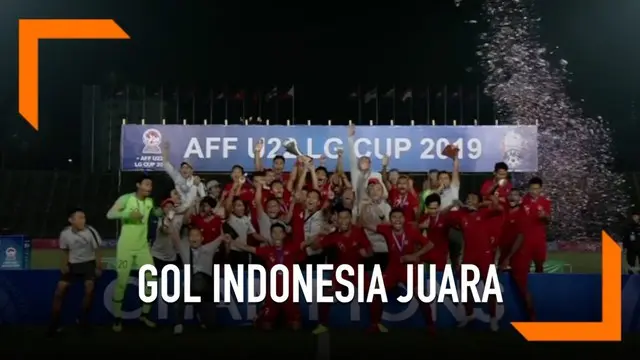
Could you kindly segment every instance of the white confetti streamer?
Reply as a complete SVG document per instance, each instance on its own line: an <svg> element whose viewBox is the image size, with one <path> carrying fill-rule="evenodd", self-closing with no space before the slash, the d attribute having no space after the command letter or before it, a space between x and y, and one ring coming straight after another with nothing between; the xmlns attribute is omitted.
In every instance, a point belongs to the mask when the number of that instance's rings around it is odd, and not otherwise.
<svg viewBox="0 0 640 360"><path fill-rule="evenodd" d="M545 189L554 204L551 232L556 239L567 240L584 238L597 239L600 231L616 225L628 210L629 202L623 177L612 172L611 137L607 124L601 117L593 118L584 115L579 107L575 106L568 97L564 82L568 81L567 60L561 59L552 63L560 66L555 69L547 59L553 56L554 52L548 52L540 43L537 32L541 19L534 17L533 1L513 0L485 0L484 8L490 27L489 33L481 35L482 42L477 53L480 57L487 75L486 93L495 100L500 122L527 125L539 125L539 175L545 182Z"/></svg>

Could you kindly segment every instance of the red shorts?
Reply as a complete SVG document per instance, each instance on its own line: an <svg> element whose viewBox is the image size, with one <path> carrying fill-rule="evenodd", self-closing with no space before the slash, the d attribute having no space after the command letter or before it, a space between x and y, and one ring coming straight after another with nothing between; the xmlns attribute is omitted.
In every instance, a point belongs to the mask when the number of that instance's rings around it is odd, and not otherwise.
<svg viewBox="0 0 640 360"><path fill-rule="evenodd" d="M531 250L530 248L531 255L533 262L538 263L543 263L546 261L547 257L547 246L546 242L536 242L532 244L531 245Z"/></svg>
<svg viewBox="0 0 640 360"><path fill-rule="evenodd" d="M400 267L391 267L386 270L383 275L383 279L385 288L388 289L394 288L400 284L404 284L406 287L408 280L407 267L402 266ZM412 282L414 288L416 286L418 277L417 276L418 272L417 267L417 263L414 266L412 277L413 275Z"/></svg>

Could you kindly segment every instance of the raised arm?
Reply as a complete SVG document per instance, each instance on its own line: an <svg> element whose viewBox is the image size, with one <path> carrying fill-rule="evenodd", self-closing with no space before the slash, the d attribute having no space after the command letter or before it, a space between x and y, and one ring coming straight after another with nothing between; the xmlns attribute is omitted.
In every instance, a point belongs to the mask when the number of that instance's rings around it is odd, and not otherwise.
<svg viewBox="0 0 640 360"><path fill-rule="evenodd" d="M317 175L315 171L315 167L312 161L311 161L306 164L307 168L308 166L308 171L310 174L311 178L312 188L318 191L320 191L319 183L318 180Z"/></svg>
<svg viewBox="0 0 640 360"><path fill-rule="evenodd" d="M264 170L264 166L262 158L262 151L264 147L264 139L260 139L258 143L255 145L254 150L254 160L255 170L258 171L262 171Z"/></svg>
<svg viewBox="0 0 640 360"><path fill-rule="evenodd" d="M297 165L297 161L296 161L288 179L286 184L286 188L290 193L294 193L295 191L296 180L299 172L299 168Z"/></svg>
<svg viewBox="0 0 640 360"><path fill-rule="evenodd" d="M344 165L343 160L344 150L340 148L338 149L337 150L337 154L338 158L337 159L335 173L341 176L344 174Z"/></svg>
<svg viewBox="0 0 640 360"><path fill-rule="evenodd" d="M453 157L453 168L452 173L451 186L454 186L459 188L460 184L460 160L458 156Z"/></svg>
<svg viewBox="0 0 640 360"><path fill-rule="evenodd" d="M388 166L389 164L389 157L388 155L384 155L382 159L382 167L381 172L383 183L383 184L387 189L391 189L391 184L389 178Z"/></svg>
<svg viewBox="0 0 640 360"><path fill-rule="evenodd" d="M348 131L348 144L351 179L352 184L354 188L354 191L357 195L358 192L357 185L359 181L361 174L358 167L358 159L356 155L355 142L355 135L356 131L355 129L355 125L351 124L350 123Z"/></svg>
<svg viewBox="0 0 640 360"><path fill-rule="evenodd" d="M170 176L174 183L179 182L181 178L181 174L176 170L170 162L169 149L170 151L170 144L167 142L163 142L162 147L163 166L166 173Z"/></svg>

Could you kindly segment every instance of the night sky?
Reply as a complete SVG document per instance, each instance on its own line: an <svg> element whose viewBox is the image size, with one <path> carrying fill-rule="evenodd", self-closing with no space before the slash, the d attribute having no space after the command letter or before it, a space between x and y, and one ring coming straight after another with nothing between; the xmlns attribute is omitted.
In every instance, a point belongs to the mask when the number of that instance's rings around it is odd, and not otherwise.
<svg viewBox="0 0 640 360"><path fill-rule="evenodd" d="M484 79L475 54L479 33L485 30L480 1L464 0L458 9L453 0L376 2L351 1L299 2L135 0L47 1L5 0L0 15L2 57L0 61L0 113L4 128L0 136L3 166L38 169L69 168L65 160L80 158L81 93L83 84L97 84L116 91L129 84L143 85L155 93L161 85L165 89L181 89L206 96L210 89L235 91L266 92L277 84L282 90L296 85L296 118L326 121L354 111L347 97L361 85L362 92L377 86L383 93L395 85L398 92L408 88L441 88L445 85L474 90ZM560 46L552 62L567 59L572 74L569 89L572 98L583 106L589 116L603 115L611 122L618 151L624 153L633 146L640 128L634 121L632 106L637 88L640 48L632 42L640 27L637 21L640 5L634 0L546 0L536 2L542 18L541 41L549 47ZM40 132L35 133L17 114L17 18L113 18L133 39L126 41L46 41L41 46ZM619 167L626 170L639 168L630 158L620 156Z"/></svg>

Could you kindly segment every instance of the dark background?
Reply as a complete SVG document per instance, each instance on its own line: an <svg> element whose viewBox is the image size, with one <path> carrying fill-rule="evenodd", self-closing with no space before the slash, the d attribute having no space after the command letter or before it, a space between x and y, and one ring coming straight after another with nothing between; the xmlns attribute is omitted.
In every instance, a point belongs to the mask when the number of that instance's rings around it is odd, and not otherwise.
<svg viewBox="0 0 640 360"><path fill-rule="evenodd" d="M157 94L161 88L174 109L179 102L181 113L170 117L174 119L201 117L193 113L190 98L197 97L197 114L207 114L209 91L233 93L244 90L249 101L257 94L263 95L276 85L284 92L294 84L296 88L296 118L322 123L329 119L355 118L358 108L348 97L360 85L363 93L377 86L380 96L395 86L398 98L406 88L414 88L414 96L430 87L432 104L441 103L445 96L457 112L456 98L463 98L467 123L478 117L481 123L492 123L491 99L482 98L480 112L476 111L476 89L482 87L483 76L475 53L479 34L487 29L480 1L463 0L460 7L455 7L453 0L376 2L352 1L299 2L134 0L58 0L54 1L5 0L0 15L0 46L3 55L0 60L0 116L4 129L0 135L1 167L5 169L39 169L88 170L79 160L82 156L83 84L99 84L101 99L121 95L129 85L132 97ZM632 171L638 168L633 152L639 128L633 110L638 74L639 47L632 41L640 26L637 22L640 4L632 0L603 1L599 0L540 0L535 7L542 18L541 40L549 48L559 46L554 56L568 60L571 73L570 94L591 116L602 115L611 123L618 154L617 170ZM131 40L43 41L41 47L40 132L33 131L17 114L17 18L112 18L131 35ZM432 117L440 123L450 123L453 110L445 120L433 104ZM426 122L423 105L414 105L420 108L413 116L419 124ZM230 104L230 119L240 119L238 105ZM290 105L283 103L280 118L290 118ZM381 118L391 118L388 104L381 104ZM372 118L371 109L364 108L364 118ZM219 106L214 121L222 121Z"/></svg>

